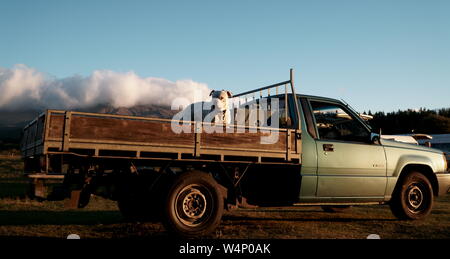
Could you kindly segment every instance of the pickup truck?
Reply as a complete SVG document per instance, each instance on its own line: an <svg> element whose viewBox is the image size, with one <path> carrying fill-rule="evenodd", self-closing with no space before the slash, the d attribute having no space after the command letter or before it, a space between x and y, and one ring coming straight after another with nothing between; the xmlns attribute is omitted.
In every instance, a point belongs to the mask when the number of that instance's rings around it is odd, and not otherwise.
<svg viewBox="0 0 450 259"><path fill-rule="evenodd" d="M378 204L389 205L394 215L400 219L421 219L430 214L435 196L448 194L450 186L450 175L445 154L439 150L382 139L348 104L334 99L296 94L292 69L289 80L235 95L234 99L240 101L232 110L234 116L244 118L228 124L216 124L198 121L177 121L166 119L54 110L47 110L24 128L21 146L26 175L33 180L34 195L41 198L66 199L69 205L81 208L87 205L92 194L117 201L121 212L127 219L160 220L169 231L185 237L194 237L211 233L219 225L224 211L245 207L318 205L327 211L336 212L355 205ZM45 183L60 178L60 183L50 194ZM172 129L174 124L185 126L186 131L176 133ZM271 141L261 141L270 135L277 136ZM213 131L200 130L207 126L214 127ZM256 124L250 118L257 118Z"/></svg>

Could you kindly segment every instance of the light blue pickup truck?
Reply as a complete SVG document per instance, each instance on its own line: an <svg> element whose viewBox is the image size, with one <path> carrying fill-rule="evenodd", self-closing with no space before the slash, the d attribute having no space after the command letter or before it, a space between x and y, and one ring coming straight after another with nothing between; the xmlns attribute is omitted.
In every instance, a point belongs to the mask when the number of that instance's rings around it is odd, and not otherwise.
<svg viewBox="0 0 450 259"><path fill-rule="evenodd" d="M444 195L450 190L450 175L445 154L439 150L417 145L403 143L391 140L380 139L378 134L372 133L370 128L348 105L333 99L311 96L299 96L304 109L302 114L306 117L305 130L309 134L303 134L302 139L303 150L315 150L316 152L304 152L303 156L300 201L311 202L324 202L353 204L375 202L382 204L388 203L396 217L403 219L421 219L430 213L433 202L433 196Z"/></svg>
<svg viewBox="0 0 450 259"><path fill-rule="evenodd" d="M289 80L236 95L229 111L233 118L232 123L222 124L194 121L186 122L164 119L52 110L48 110L24 128L22 151L27 175L34 180L34 194L40 198L55 199L69 198L72 205L81 208L87 205L92 194L115 200L124 217L135 219L161 220L167 229L182 236L193 237L210 233L219 225L224 209L236 209L240 207L289 206L318 205L328 211L336 212L354 205L377 204L388 204L394 215L401 219L422 219L432 211L434 197L448 193L450 186L450 175L445 154L436 149L381 139L349 105L334 99L296 94L292 72ZM50 193L44 182L60 178L64 182ZM173 132L173 128L181 125L185 131Z"/></svg>

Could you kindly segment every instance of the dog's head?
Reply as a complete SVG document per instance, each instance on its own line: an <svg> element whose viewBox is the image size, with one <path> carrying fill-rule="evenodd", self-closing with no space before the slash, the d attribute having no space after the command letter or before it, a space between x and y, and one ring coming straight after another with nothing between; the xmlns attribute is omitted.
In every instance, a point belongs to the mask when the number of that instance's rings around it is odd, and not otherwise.
<svg viewBox="0 0 450 259"><path fill-rule="evenodd" d="M220 90L222 91L213 90L212 92L211 90L210 96L212 96L212 103L217 110L223 111L228 109L228 99L232 97L232 93L230 91Z"/></svg>

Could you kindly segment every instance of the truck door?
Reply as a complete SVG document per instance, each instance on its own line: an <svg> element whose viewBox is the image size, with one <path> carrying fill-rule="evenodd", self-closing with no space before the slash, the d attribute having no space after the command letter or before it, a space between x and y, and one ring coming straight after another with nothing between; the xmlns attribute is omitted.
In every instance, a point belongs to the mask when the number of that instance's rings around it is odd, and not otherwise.
<svg viewBox="0 0 450 259"><path fill-rule="evenodd" d="M346 106L338 102L309 99L317 131L317 137L316 141L318 165L317 176L318 176L317 193L317 197L326 197L335 198L342 197L365 198L384 197L386 185L387 180L386 175L386 160L383 146L378 143L371 142L371 132L360 120L355 113L351 112Z"/></svg>

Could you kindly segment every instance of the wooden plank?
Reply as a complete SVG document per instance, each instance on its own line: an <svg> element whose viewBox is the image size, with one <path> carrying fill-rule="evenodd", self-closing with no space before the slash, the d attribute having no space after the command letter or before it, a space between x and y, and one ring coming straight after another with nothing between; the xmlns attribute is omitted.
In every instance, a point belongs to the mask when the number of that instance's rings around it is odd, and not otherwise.
<svg viewBox="0 0 450 259"><path fill-rule="evenodd" d="M97 154L105 150L129 151L153 152L157 152L164 153L164 152L171 153L175 153L180 152L193 154L193 147L186 148L180 147L148 146L127 145L111 144L97 144L93 145L92 143L78 143L74 141L71 141L70 148L75 149L89 149L96 150ZM55 148L59 144L55 143ZM49 145L50 148L54 145Z"/></svg>
<svg viewBox="0 0 450 259"><path fill-rule="evenodd" d="M79 116L76 115L72 116L71 133L70 138L116 141L142 142L145 143L156 143L168 145L173 144L190 145L194 146L194 138L192 126L192 133L182 133L178 134L172 131L171 124L167 122L163 122L144 120L129 120L114 118L102 117L102 118Z"/></svg>
<svg viewBox="0 0 450 259"><path fill-rule="evenodd" d="M261 137L268 137L271 133L267 131L259 131L255 133L248 132L242 133L216 133L202 133L202 147L223 147L243 149L249 148L254 149L258 149L280 151L286 151L286 132L278 132L279 136L277 142L273 144L265 144L261 142Z"/></svg>
<svg viewBox="0 0 450 259"><path fill-rule="evenodd" d="M63 133L64 121L64 114L60 114L50 113L48 133L48 137L53 138L58 138L62 139L63 137L64 131Z"/></svg>
<svg viewBox="0 0 450 259"><path fill-rule="evenodd" d="M121 141L108 140L86 139L71 138L71 143L82 143L87 144L94 145L97 147L99 147L103 145L112 145L133 146L143 146L164 147L180 147L185 148L185 147L193 149L193 145L167 144L163 143L143 142ZM62 139L55 139L51 138L48 142L60 143Z"/></svg>

